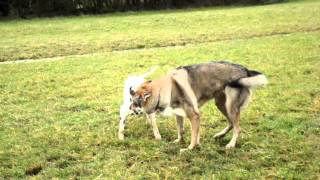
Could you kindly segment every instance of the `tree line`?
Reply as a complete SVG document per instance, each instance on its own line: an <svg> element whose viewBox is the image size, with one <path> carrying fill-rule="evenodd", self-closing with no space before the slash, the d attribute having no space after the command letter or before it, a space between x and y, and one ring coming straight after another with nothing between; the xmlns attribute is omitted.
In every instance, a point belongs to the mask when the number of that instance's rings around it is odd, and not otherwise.
<svg viewBox="0 0 320 180"><path fill-rule="evenodd" d="M5 16L11 15L20 17L37 16L39 17L44 16L69 15L90 14L97 14L111 12L117 12L145 10L171 9L187 7L213 6L220 5L247 4L260 4L277 2L283 0L0 0L0 15Z"/></svg>

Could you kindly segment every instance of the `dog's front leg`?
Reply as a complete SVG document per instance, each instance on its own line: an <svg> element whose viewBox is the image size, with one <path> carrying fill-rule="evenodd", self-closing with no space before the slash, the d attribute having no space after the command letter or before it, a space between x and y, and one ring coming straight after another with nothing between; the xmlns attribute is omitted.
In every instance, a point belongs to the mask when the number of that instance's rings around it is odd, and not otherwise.
<svg viewBox="0 0 320 180"><path fill-rule="evenodd" d="M126 118L129 114L129 106L128 106L124 104L120 107L120 116L119 127L118 136L119 140L124 140L124 130L125 126Z"/></svg>
<svg viewBox="0 0 320 180"><path fill-rule="evenodd" d="M125 118L120 118L119 127L118 136L119 140L124 140L124 134L125 122Z"/></svg>
<svg viewBox="0 0 320 180"><path fill-rule="evenodd" d="M182 116L176 116L177 125L178 133L178 138L174 141L175 143L179 142L183 140L184 128L184 120Z"/></svg>
<svg viewBox="0 0 320 180"><path fill-rule="evenodd" d="M195 115L190 119L191 123L191 142L189 146L188 145L188 149L192 149L199 143L200 139L199 135L200 123L200 117L199 115Z"/></svg>
<svg viewBox="0 0 320 180"><path fill-rule="evenodd" d="M191 142L187 149L181 149L180 152L182 152L186 150L190 150L194 148L195 146L200 144L200 114L195 111L191 110L193 108L191 108L186 111L187 113L188 111L187 115L190 120L191 124Z"/></svg>
<svg viewBox="0 0 320 180"><path fill-rule="evenodd" d="M147 117L151 123L153 130L153 134L154 132L155 139L160 140L161 140L161 136L158 129L156 122L156 120L155 113L150 113L152 114L147 114Z"/></svg>
<svg viewBox="0 0 320 180"><path fill-rule="evenodd" d="M147 113L146 116L146 124L151 125L152 125L151 118L150 119Z"/></svg>

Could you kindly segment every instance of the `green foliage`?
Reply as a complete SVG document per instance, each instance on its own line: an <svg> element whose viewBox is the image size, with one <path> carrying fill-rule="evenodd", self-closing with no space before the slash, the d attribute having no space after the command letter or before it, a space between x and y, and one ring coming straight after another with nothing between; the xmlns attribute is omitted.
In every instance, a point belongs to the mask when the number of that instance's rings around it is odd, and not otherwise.
<svg viewBox="0 0 320 180"><path fill-rule="evenodd" d="M148 9L156 9L179 8L185 7L206 6L220 5L243 4L260 4L282 2L282 0L22 0L13 0L11 3L12 10L17 10L19 16L24 17L28 15L44 16L61 15L67 15L84 13L91 14L110 12L119 11L124 11Z"/></svg>
<svg viewBox="0 0 320 180"><path fill-rule="evenodd" d="M279 20L288 21L285 25L271 26L273 31L282 31L285 26L292 23L304 28L303 32L295 31L271 36L267 33L254 37L251 31L240 31L243 26L234 21L231 27L239 31L230 31L226 28L225 34L213 28L211 34L208 27L198 26L196 21L190 21L190 29L184 28L184 33L176 37L175 42L188 37L189 33L202 32L206 35L222 34L228 40L211 42L203 41L179 46L110 52L97 50L98 53L49 59L40 59L26 63L14 63L0 64L0 179L21 179L25 178L46 179L199 179L319 179L320 165L320 127L319 123L320 107L320 63L319 59L320 45L320 31L307 29L312 26L317 27L318 17L314 12L319 6L319 2L301 2L264 7L270 12L279 12ZM176 124L174 118L158 118L160 133L164 136L162 141L154 140L152 130L145 122L145 117L129 117L124 141L117 140L118 120L118 111L121 100L123 82L129 74L142 73L152 66L160 64L160 68L151 78L159 77L177 66L221 59L227 59L263 72L267 75L270 83L266 88L256 90L249 108L243 113L240 123L243 130L236 149L228 152L224 147L230 139L231 134L220 140L214 140L213 135L225 127L226 122L212 102L202 108L201 131L201 147L194 150L180 154L179 149L187 146L190 140L189 122L186 121L186 142L179 144L171 143L176 137ZM103 36L108 33L94 29L103 27L121 29L129 16L114 15L110 17L97 17L64 18L28 21L34 32L18 25L26 25L24 21L2 22L1 28L8 27L5 40L13 47L15 41L18 47L22 47L20 43L29 37L11 36L11 42L8 38L9 29L19 34L23 31L34 39L41 38L44 44L59 38L71 43L74 37L64 33L62 29L72 29L70 24L82 22L82 28L75 26L83 42L89 42L99 36L88 36L89 32ZM169 17L175 14L176 22L184 21L186 17L199 16L197 10L187 12L155 13L149 12L135 15L130 21L138 21L147 14L150 20L142 19L147 24L160 27L165 26ZM263 9L260 7L251 8L209 9L202 11L204 22L208 23L211 16L210 12L216 12L218 20L211 22L220 26L232 24L227 17L240 15L245 11L253 14ZM256 32L265 32L261 24L268 24L269 15L265 14L251 20L256 22ZM49 23L56 24L52 30L35 31L38 26ZM89 26L90 22L103 22L107 21L118 21L114 25ZM299 16L289 16L284 12L289 9L296 9L300 12ZM141 26L140 37L148 37L148 26ZM58 47L51 44L46 48L35 50L42 53ZM12 57L26 51L18 48L10 52ZM304 23L298 18L312 16L313 20ZM166 28L169 35L177 33L175 28ZM167 39L158 37L159 44ZM26 47L33 48L33 43L27 43ZM123 42L125 38L121 37L119 42ZM52 56L60 54L53 51ZM98 43L89 46L98 47ZM157 23L152 22L158 17Z"/></svg>

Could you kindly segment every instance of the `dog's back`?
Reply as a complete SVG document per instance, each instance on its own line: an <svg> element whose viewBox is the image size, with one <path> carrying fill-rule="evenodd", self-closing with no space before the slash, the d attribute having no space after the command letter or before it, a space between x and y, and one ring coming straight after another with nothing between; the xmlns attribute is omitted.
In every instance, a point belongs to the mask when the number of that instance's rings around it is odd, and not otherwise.
<svg viewBox="0 0 320 180"><path fill-rule="evenodd" d="M185 69L188 73L188 79L191 86L199 102L206 101L215 97L219 91L224 91L227 86L235 88L247 87L257 85L251 81L245 78L253 79L251 78L255 76L261 77L258 76L262 74L256 71L252 71L240 65L227 62L223 61L215 61L217 62L212 62L193 65L187 66L181 66L176 69ZM262 86L265 82L260 82ZM257 78L256 82L261 79Z"/></svg>

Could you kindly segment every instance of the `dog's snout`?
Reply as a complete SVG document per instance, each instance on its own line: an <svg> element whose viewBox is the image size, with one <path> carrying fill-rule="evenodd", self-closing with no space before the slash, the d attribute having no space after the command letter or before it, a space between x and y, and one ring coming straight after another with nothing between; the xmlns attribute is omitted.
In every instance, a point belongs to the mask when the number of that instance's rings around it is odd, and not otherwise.
<svg viewBox="0 0 320 180"><path fill-rule="evenodd" d="M143 114L143 113L142 109L138 108L135 108L131 109L133 113L131 113L135 115L139 115Z"/></svg>
<svg viewBox="0 0 320 180"><path fill-rule="evenodd" d="M141 108L142 107L143 99L140 95L139 97L133 99L132 104L134 107L138 107Z"/></svg>
<svg viewBox="0 0 320 180"><path fill-rule="evenodd" d="M138 115L143 114L143 112L141 108L136 105L137 104L132 103L129 108L131 110L131 114L134 115Z"/></svg>

